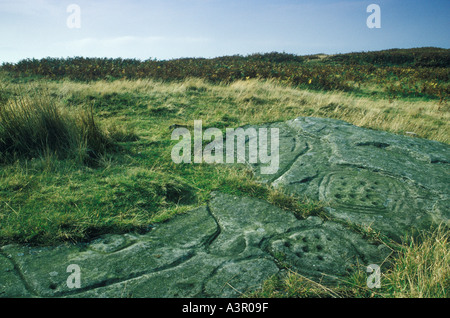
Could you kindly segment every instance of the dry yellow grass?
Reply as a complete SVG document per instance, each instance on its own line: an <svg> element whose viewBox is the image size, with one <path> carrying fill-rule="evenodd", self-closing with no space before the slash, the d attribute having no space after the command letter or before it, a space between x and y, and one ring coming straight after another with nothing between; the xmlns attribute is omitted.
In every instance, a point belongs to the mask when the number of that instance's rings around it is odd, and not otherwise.
<svg viewBox="0 0 450 318"><path fill-rule="evenodd" d="M87 84L64 81L60 83L46 83L51 90L55 90L62 96L70 93L77 92L85 94L94 93L106 94L131 92L144 95L165 96L168 107L175 97L179 101L189 103L190 101L184 94L189 90L194 88L205 93L205 103L210 102L211 107L206 107L203 119L204 121L213 120L219 112L239 118L240 124L269 122L290 119L300 116L327 117L344 120L358 126L424 138L446 143L450 143L450 110L448 105L431 100L395 100L361 97L342 92L321 92L297 89L271 80L257 80L237 81L231 84L214 85L206 82L201 79L190 79L177 83L167 83L159 81L139 79L135 80L99 81ZM181 115L183 110L178 110Z"/></svg>
<svg viewBox="0 0 450 318"><path fill-rule="evenodd" d="M131 93L143 96L151 96L163 99L167 109L176 113L184 120L189 121L193 119L184 117L183 109L178 109L171 104L175 102L189 104L191 101L186 93L194 88L204 94L202 101L206 106L200 119L205 122L217 120L218 114L225 114L239 119L239 124L253 124L291 119L300 116L327 117L344 120L358 126L402 134L434 140L446 143L450 143L450 107L435 100L408 100L402 99L394 100L356 96L348 93L335 91L321 92L300 89L285 85L273 80L261 80L253 79L245 81L237 81L231 84L211 84L201 79L192 78L179 82L168 83L149 79L105 81L99 81L88 83L73 82L66 80L59 82L47 82L41 81L29 86L28 90L32 91L39 87L45 87L62 98L72 93L85 95L94 94Z"/></svg>
<svg viewBox="0 0 450 318"><path fill-rule="evenodd" d="M441 225L431 233L424 233L417 239L411 239L409 243L402 248L391 269L382 279L387 288L386 294L392 297L399 298L448 298L450 295L450 248L448 239L449 231L446 227Z"/></svg>

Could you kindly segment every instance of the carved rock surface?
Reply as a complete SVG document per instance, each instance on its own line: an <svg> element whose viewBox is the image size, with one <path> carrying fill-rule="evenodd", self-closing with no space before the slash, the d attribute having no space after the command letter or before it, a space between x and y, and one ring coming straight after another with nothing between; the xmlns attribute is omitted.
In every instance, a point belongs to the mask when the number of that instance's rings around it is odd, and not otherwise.
<svg viewBox="0 0 450 318"><path fill-rule="evenodd" d="M205 297L237 297L243 292L256 289L267 279L283 270L280 261L291 263L293 269L309 277L332 281L336 277L349 272L353 265L380 262L387 256L388 250L353 233L336 223L323 221L317 217L311 217L305 220L298 220L290 213L257 199L214 193L209 205L178 216L165 223L160 224L146 234L105 235L88 244L67 244L54 247L31 247L15 245L3 246L0 251L0 261L3 265L0 274L0 295L4 297ZM70 288L68 282L74 273L66 268L72 264L78 265L80 272L80 288Z"/></svg>
<svg viewBox="0 0 450 318"><path fill-rule="evenodd" d="M287 122L270 124L261 127L280 129L280 165L277 173L272 175L260 175L262 180L289 192L323 201L327 204L329 213L336 218L372 228L397 240L413 228L428 229L430 225L440 223L449 224L450 212L450 146L443 143L367 129L361 128L339 120L307 117L301 117ZM262 164L253 164L254 171L258 176Z"/></svg>

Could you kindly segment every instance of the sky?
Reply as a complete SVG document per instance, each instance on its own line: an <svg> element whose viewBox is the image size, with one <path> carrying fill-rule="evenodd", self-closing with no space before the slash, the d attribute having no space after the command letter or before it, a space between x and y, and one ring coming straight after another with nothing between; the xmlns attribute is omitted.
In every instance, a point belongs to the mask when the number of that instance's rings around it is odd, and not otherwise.
<svg viewBox="0 0 450 318"><path fill-rule="evenodd" d="M331 54L379 50L393 48L408 48L428 46L450 48L450 0L243 0L45 0L0 0L0 63L8 62L13 63L25 58L70 57L74 56L149 59L161 60L185 57L213 57L238 54L243 55L276 51L302 55L322 53ZM367 12L367 6L377 4L380 9L380 28L369 28L366 21L373 12ZM67 11L73 3L80 11Z"/></svg>

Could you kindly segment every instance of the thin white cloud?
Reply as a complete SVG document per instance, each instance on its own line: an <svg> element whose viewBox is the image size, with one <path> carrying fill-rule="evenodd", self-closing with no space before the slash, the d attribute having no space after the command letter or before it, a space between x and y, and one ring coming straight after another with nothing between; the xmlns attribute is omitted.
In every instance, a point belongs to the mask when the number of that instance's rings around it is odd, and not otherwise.
<svg viewBox="0 0 450 318"><path fill-rule="evenodd" d="M74 40L62 43L59 44L69 49L73 49L73 50L90 48L89 49L99 48L102 47L108 49L121 48L136 45L134 46L139 46L151 44L191 44L208 42L208 38L196 37L175 37L153 36L142 37L138 36L119 36L121 37L105 38L86 38Z"/></svg>
<svg viewBox="0 0 450 318"><path fill-rule="evenodd" d="M52 52L52 56L60 57L75 56L98 57L114 57L131 58L146 59L150 57L167 58L173 58L183 56L198 56L205 55L200 51L210 46L211 42L208 38L187 36L183 37L167 36L121 36L119 37L98 38L92 37L88 37L75 40L55 42L47 47L47 52Z"/></svg>

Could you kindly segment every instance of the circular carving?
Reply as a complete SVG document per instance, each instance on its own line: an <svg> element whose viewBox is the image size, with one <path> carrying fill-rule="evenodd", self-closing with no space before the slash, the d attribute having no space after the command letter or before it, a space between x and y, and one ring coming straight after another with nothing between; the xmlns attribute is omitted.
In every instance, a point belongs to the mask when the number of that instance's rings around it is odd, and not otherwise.
<svg viewBox="0 0 450 318"><path fill-rule="evenodd" d="M358 171L340 171L332 173L324 177L319 188L319 199L328 202L334 207L340 208L350 212L379 214L403 211L406 204L409 209L416 209L415 200L410 200L412 190L404 183L392 177L364 170Z"/></svg>
<svg viewBox="0 0 450 318"><path fill-rule="evenodd" d="M269 252L276 258L293 266L298 272L308 274L318 278L324 274L346 274L359 257L359 253L350 242L344 239L336 232L319 228L313 228L286 235L281 235L271 240L268 246Z"/></svg>

